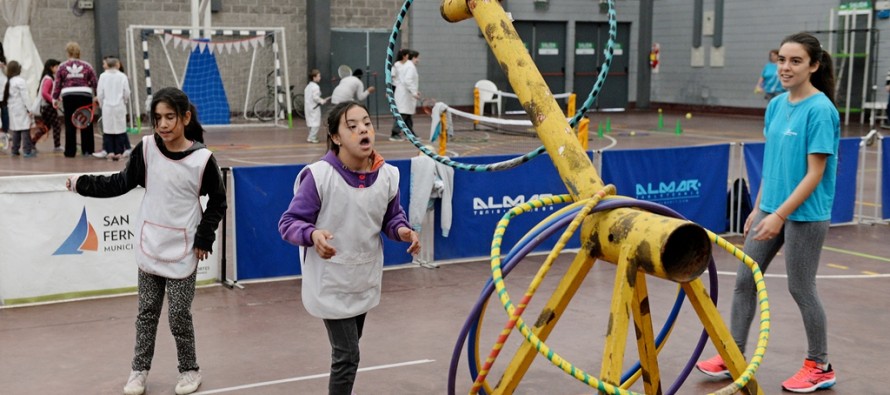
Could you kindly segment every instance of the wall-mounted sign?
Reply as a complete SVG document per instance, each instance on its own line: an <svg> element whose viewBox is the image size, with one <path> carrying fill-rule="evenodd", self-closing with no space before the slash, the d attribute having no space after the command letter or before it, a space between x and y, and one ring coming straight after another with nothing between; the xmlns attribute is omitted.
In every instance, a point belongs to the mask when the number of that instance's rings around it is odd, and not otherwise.
<svg viewBox="0 0 890 395"><path fill-rule="evenodd" d="M596 51L595 50L594 43L590 42L577 42L575 52L576 55L595 55Z"/></svg>
<svg viewBox="0 0 890 395"><path fill-rule="evenodd" d="M559 55L559 50L557 42L540 42L539 44L538 55Z"/></svg>

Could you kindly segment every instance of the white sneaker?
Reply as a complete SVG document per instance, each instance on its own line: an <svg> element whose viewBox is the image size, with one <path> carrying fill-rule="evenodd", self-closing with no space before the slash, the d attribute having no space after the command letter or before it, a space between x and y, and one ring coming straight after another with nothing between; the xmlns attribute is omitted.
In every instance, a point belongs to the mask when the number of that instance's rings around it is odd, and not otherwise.
<svg viewBox="0 0 890 395"><path fill-rule="evenodd" d="M424 268L430 269L434 269L439 267L439 265L433 262L422 260L416 260L413 262Z"/></svg>
<svg viewBox="0 0 890 395"><path fill-rule="evenodd" d="M202 377L199 371L195 370L192 370L180 373L177 384L175 388L175 393L178 395L190 394L196 391L202 382Z"/></svg>
<svg viewBox="0 0 890 395"><path fill-rule="evenodd" d="M131 150L132 149L127 149L123 152L122 156L125 158L130 156Z"/></svg>
<svg viewBox="0 0 890 395"><path fill-rule="evenodd" d="M142 395L145 391L147 377L148 371L144 370L142 371L132 371L129 376L127 383L123 391L125 395Z"/></svg>
<svg viewBox="0 0 890 395"><path fill-rule="evenodd" d="M103 159L101 158L106 158L108 154L107 152L103 150L103 151L96 152L92 154L93 157Z"/></svg>

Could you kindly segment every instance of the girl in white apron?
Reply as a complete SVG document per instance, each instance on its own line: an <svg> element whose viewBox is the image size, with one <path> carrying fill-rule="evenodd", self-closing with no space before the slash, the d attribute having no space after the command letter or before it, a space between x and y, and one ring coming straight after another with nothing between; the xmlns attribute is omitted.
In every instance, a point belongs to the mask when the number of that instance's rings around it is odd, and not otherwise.
<svg viewBox="0 0 890 395"><path fill-rule="evenodd" d="M323 319L333 351L329 387L329 395L351 395L359 361L359 343L366 313L380 302L383 259L383 245L381 231L392 240L409 242L408 254L416 255L420 250L418 235L411 228L399 199L399 173L397 168L384 162L383 158L374 151L375 132L367 108L356 102L343 102L334 107L328 117L328 143L330 150L321 160L305 167L295 180L295 194L287 210L280 219L279 230L284 240L300 247L302 278L302 300L305 308L312 315Z"/></svg>
<svg viewBox="0 0 890 395"><path fill-rule="evenodd" d="M132 369L124 390L127 395L143 395L154 352L156 331L166 290L169 301L169 323L176 345L180 373L175 390L176 394L188 394L196 391L202 380L195 354L195 336L191 313L191 306L195 293L197 262L208 257L215 239L215 231L226 210L226 193L219 167L211 153L203 143L202 130L190 108L189 98L180 90L175 88L163 88L155 94L150 107L155 134L143 138L135 147L124 171L108 176L83 175L71 177L66 184L69 189L84 196L105 198L123 195L138 186L145 187L145 194L135 224L134 248L138 267L139 311L136 322L136 343ZM207 194L209 199L203 212L199 198Z"/></svg>

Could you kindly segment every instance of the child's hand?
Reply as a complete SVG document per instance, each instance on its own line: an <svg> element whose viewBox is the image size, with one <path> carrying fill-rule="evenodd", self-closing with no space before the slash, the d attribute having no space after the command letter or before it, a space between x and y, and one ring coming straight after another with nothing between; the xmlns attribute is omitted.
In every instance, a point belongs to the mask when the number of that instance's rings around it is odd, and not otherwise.
<svg viewBox="0 0 890 395"><path fill-rule="evenodd" d="M324 259L329 259L336 255L336 249L327 242L327 240L333 239L333 235L329 231L316 229L316 230L312 232L311 237L317 254Z"/></svg>
<svg viewBox="0 0 890 395"><path fill-rule="evenodd" d="M418 234L410 228L406 227L402 227L398 229L399 239L405 242L410 242L411 244L406 251L412 255L416 255L420 252L421 248L419 241Z"/></svg>
<svg viewBox="0 0 890 395"><path fill-rule="evenodd" d="M77 192L76 189L76 184L78 176L72 176L66 179L66 189L73 192Z"/></svg>
<svg viewBox="0 0 890 395"><path fill-rule="evenodd" d="M194 251L198 261L201 261L205 259L209 256L209 252L199 248L195 248Z"/></svg>

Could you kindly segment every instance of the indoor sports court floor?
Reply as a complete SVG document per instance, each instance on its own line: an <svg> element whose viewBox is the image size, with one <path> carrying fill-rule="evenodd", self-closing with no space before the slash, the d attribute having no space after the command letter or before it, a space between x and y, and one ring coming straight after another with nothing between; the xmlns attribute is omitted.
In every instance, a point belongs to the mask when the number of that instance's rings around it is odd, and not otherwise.
<svg viewBox="0 0 890 395"><path fill-rule="evenodd" d="M240 287L207 286L198 290L193 307L199 359L204 379L200 394L325 394L330 351L322 322L306 313L300 302L300 279L239 283ZM382 302L368 314L362 341L362 358L355 391L359 394L447 394L447 379L457 335L490 274L488 260L469 262L443 262L440 268L399 267L385 271ZM0 309L0 394L121 394L133 353L136 296L127 296ZM889 393L890 317L885 306L890 297L890 227L886 224L834 226L830 231L822 255L819 289L828 314L830 356L839 378L835 388L824 393L853 394ZM615 149L712 144L730 141L761 141L761 117L695 113L691 119L666 112L664 130L656 131L658 117L656 112L594 113L591 124L610 122ZM616 266L598 261L547 343L574 364L598 376ZM323 154L324 147L306 143L305 127L288 128L211 128L205 138L223 167L311 162ZM757 376L766 394L781 393L780 383L800 368L806 347L800 317L786 287L784 263L780 254L767 275L772 328L768 350ZM459 121L457 134L448 151L451 156L496 155L527 152L541 144L528 130L494 130ZM41 151L37 158L13 158L0 153L0 176L116 171L124 164L83 157L64 158L45 140L38 145ZM703 326L687 302L659 359L663 388L671 386L699 338ZM539 356L519 385L516 394L595 394ZM177 376L175 350L166 320L162 317L153 367L149 377L148 394L172 394ZM661 326L676 296L676 284L650 277L649 291L656 330ZM715 249L720 290L718 308L727 321L736 260ZM493 299L489 305L479 343L481 356L487 355L507 317L499 302ZM568 251L559 258L527 310L526 319L532 321L573 257ZM391 120L379 118L377 149L387 158L407 158L418 153L409 143L385 140ZM543 256L529 257L505 280L514 298L523 293L543 260ZM719 389L729 381L712 381L693 371L677 394L702 394ZM489 378L496 383L520 339L512 334ZM457 366L456 393L466 393L471 385L464 351ZM428 136L429 119L419 114L414 124L422 136ZM611 138L598 139L592 126L590 149L611 145ZM635 342L629 341L625 368L636 360ZM844 136L862 136L867 127L844 127ZM676 120L682 121L683 134L675 135ZM715 352L710 342L703 353L707 358ZM874 164L865 170L874 180ZM742 243L740 237L729 237L733 243ZM639 382L632 389L642 391Z"/></svg>

